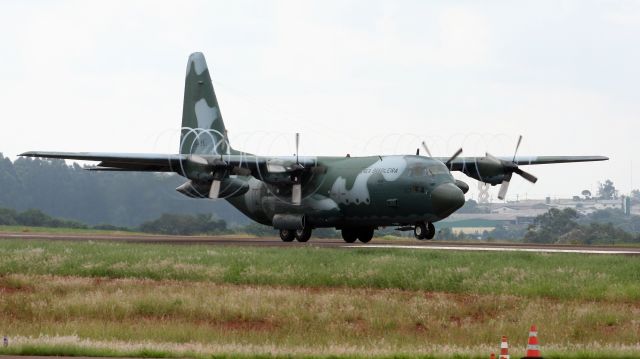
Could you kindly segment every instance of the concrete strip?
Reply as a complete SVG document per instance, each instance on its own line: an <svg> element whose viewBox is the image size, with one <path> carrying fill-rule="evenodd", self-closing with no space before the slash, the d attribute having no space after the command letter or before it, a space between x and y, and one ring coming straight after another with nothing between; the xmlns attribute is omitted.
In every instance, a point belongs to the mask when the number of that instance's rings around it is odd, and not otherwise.
<svg viewBox="0 0 640 359"><path fill-rule="evenodd" d="M343 246L346 248L369 248L400 249L419 249L442 250L475 251L487 251L510 252L522 252L545 253L568 253L591 254L613 254L636 255L640 255L640 248L637 250L620 250L613 247L609 249L590 249L582 247L573 249L559 248L543 248L539 247L535 248L519 247L488 247L479 245L473 246L445 246L431 245L427 246L407 245L379 245L353 246Z"/></svg>

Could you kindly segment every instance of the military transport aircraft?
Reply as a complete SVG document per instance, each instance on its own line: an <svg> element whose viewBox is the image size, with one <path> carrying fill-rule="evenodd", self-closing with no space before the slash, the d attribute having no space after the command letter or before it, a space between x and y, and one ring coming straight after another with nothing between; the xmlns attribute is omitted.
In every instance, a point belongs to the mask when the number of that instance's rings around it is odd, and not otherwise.
<svg viewBox="0 0 640 359"><path fill-rule="evenodd" d="M194 53L189 57L186 73L181 134L178 154L146 154L67 152L25 152L21 156L100 161L92 170L126 171L175 172L189 180L176 189L187 196L196 198L225 199L253 220L277 229L283 241L309 241L313 228L332 227L341 230L343 239L350 244L358 240L366 244L372 239L375 229L388 226L397 226L399 230L413 230L417 239L432 239L435 234L434 222L444 219L463 206L468 185L452 177L451 171L459 171L477 180L494 185L501 184L499 198L504 199L513 173L535 184L537 178L521 169L521 165L530 165L608 160L600 156L514 157L503 158L487 155L483 157L459 157L462 148L449 158L432 157L425 143L423 147L427 155L404 155L357 157L323 157L297 156L299 137L296 133L296 155L279 157L254 155L236 150L230 144L203 53Z"/></svg>

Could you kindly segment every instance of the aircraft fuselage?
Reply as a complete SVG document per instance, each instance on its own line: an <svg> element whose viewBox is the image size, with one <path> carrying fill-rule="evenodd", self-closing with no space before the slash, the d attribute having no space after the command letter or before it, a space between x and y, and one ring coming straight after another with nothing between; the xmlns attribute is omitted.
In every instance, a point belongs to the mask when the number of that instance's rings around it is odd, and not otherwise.
<svg viewBox="0 0 640 359"><path fill-rule="evenodd" d="M420 222L435 222L448 216L464 204L464 194L442 162L421 156L394 156L348 157L317 157L316 169L321 167L322 171L313 171L305 180L301 205L292 205L290 191L283 191L285 187L267 183L253 177L248 179L249 189L244 195L230 198L229 202L252 219L266 225L273 225L273 216L280 214L305 215L307 224L316 227L334 227L339 228L361 226L375 227L397 225L408 225Z"/></svg>

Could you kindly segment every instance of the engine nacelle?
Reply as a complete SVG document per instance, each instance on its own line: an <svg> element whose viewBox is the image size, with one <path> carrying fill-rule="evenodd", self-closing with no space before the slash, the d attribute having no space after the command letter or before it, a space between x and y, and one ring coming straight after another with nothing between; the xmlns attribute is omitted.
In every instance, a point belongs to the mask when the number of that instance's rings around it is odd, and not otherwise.
<svg viewBox="0 0 640 359"><path fill-rule="evenodd" d="M505 168L505 167L501 161L497 159L489 157L482 157L474 163L466 163L463 171L466 175L479 181L495 185L502 183L507 174Z"/></svg>
<svg viewBox="0 0 640 359"><path fill-rule="evenodd" d="M305 228L305 215L287 214L277 214L273 216L272 223L274 228L276 229L297 230Z"/></svg>
<svg viewBox="0 0 640 359"><path fill-rule="evenodd" d="M244 195L249 189L248 181L246 180L235 177L228 177L221 180L219 198L229 198ZM206 183L189 181L176 188L177 191L191 198L208 198L209 192L211 187L211 183Z"/></svg>

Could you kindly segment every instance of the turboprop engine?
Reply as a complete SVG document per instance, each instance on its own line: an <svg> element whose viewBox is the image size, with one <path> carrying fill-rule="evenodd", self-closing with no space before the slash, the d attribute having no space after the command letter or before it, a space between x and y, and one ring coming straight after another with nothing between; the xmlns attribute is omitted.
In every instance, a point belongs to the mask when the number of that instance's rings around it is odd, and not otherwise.
<svg viewBox="0 0 640 359"><path fill-rule="evenodd" d="M477 160L473 163L467 163L462 171L467 175L479 181L493 185L502 184L498 196L502 201L506 196L513 173L518 174L526 180L532 183L536 183L538 179L533 175L519 168L518 163L515 162L517 153L523 137L521 135L518 140L515 152L512 161L497 158L488 153L483 157Z"/></svg>
<svg viewBox="0 0 640 359"><path fill-rule="evenodd" d="M218 198L229 198L244 195L249 189L248 181L247 180L235 177L227 177L219 181ZM191 198L208 198L213 184L212 182L208 182L200 183L191 180L176 188L177 191Z"/></svg>

